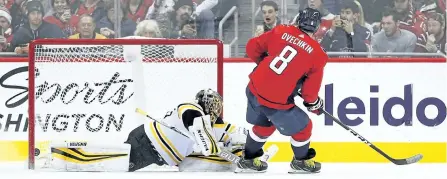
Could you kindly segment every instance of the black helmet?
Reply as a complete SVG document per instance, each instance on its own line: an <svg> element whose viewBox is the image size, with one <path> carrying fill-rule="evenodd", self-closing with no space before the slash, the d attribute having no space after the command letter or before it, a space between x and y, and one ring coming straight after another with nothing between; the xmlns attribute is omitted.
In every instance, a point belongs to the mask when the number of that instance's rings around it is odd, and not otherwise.
<svg viewBox="0 0 447 179"><path fill-rule="evenodd" d="M321 21L321 14L318 10L310 8L305 8L305 9L299 11L299 16L296 23L298 26L298 28L305 32L310 33L315 33L318 29L320 25Z"/></svg>
<svg viewBox="0 0 447 179"><path fill-rule="evenodd" d="M196 95L196 102L201 106L204 111L206 115L211 115L211 119L213 123L217 120L217 118L221 115L223 106L223 99L221 95L217 92L211 89L204 89L199 91Z"/></svg>

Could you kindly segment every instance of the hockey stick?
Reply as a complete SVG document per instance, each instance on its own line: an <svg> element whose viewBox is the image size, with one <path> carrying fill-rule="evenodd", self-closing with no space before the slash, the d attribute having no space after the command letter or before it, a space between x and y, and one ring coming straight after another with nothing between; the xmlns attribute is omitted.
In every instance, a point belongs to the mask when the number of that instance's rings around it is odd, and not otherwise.
<svg viewBox="0 0 447 179"><path fill-rule="evenodd" d="M419 161L423 158L423 155L422 154L418 154L414 156L408 158L400 159L396 159L391 157L373 144L349 127L341 122L340 120L331 114L329 113L324 109L322 109L322 112L326 115L328 116L335 122L345 129L358 138L364 143L371 147L374 150L387 159L393 163L397 165L405 165L415 163ZM298 93L299 96L302 97L301 93Z"/></svg>
<svg viewBox="0 0 447 179"><path fill-rule="evenodd" d="M353 135L357 137L363 142L369 146L374 150L387 159L393 163L397 165L405 165L415 163L419 161L423 158L423 155L422 154L418 154L414 156L408 158L400 159L396 159L391 157L373 144L356 132L344 124L338 119L331 114L326 111L327 110L322 109L322 112L331 118L335 122L345 129L352 133Z"/></svg>
<svg viewBox="0 0 447 179"><path fill-rule="evenodd" d="M152 120L172 130L181 135L193 140L196 140L188 135L187 135L180 131L176 128L172 126L170 126L165 123L164 122L151 117L150 115L141 109L137 108L136 107L136 112L146 117L147 118ZM231 152L221 148L219 153L217 153L217 157L218 156L234 164L236 164L239 162L240 158L236 155L232 153Z"/></svg>

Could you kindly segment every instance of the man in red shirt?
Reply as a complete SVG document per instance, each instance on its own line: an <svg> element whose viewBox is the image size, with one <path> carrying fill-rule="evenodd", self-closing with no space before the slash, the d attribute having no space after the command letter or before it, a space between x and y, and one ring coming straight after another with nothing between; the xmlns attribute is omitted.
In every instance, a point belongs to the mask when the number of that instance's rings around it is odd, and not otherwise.
<svg viewBox="0 0 447 179"><path fill-rule="evenodd" d="M314 149L309 148L310 139L312 128L312 122L304 111L295 105L293 98L298 94L300 88L304 104L311 112L321 115L324 101L317 96L322 82L324 68L328 58L325 52L314 38L314 33L318 31L321 20L321 13L315 9L307 8L300 12L296 25L280 25L265 33L248 41L246 48L248 57L256 62L257 66L249 76L250 80L246 91L248 102L246 118L249 123L254 125L247 138L243 157L240 161L236 172L242 172L249 171L262 172L267 169L267 163L259 160L263 153L262 148L268 137L277 129L283 135L291 137L291 145L294 153L294 157L290 165L292 169L289 173L296 173L300 171L317 172L321 169L321 164L312 160L316 153Z"/></svg>
<svg viewBox="0 0 447 179"><path fill-rule="evenodd" d="M394 8L398 14L399 24L399 28L407 30L415 34L417 38L416 47L414 51L415 52L427 52L427 50L425 46L427 42L427 36L426 31L427 33L426 20L427 20L426 16L422 13L418 11L415 11L410 0L394 0Z"/></svg>
<svg viewBox="0 0 447 179"><path fill-rule="evenodd" d="M333 20L334 20L336 16L328 11L328 9L326 9L322 1L323 0L307 0L307 6L310 8L318 10L321 14L322 16L320 26L317 32L314 33L314 36L316 40L320 43L321 43L323 39L326 34L331 28L333 25ZM293 19L291 23L294 24L295 24L299 14L297 14Z"/></svg>

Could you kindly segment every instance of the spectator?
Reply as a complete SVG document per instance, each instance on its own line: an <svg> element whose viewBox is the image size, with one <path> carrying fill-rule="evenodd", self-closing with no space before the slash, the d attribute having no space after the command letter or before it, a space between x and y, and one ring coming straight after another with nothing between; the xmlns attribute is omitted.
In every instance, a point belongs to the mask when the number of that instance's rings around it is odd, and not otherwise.
<svg viewBox="0 0 447 179"><path fill-rule="evenodd" d="M429 14L427 25L428 27L428 37L426 47L428 52L434 53L438 53L441 52L445 54L446 54L446 48L445 50L446 40L446 22L444 17L445 16L439 13L433 12Z"/></svg>
<svg viewBox="0 0 447 179"><path fill-rule="evenodd" d="M10 9L15 2L15 0L5 0L5 7L8 9Z"/></svg>
<svg viewBox="0 0 447 179"><path fill-rule="evenodd" d="M135 36L138 36L150 38L162 38L162 35L159 29L158 24L156 21L152 20L145 20L143 21L142 21L137 25L135 33Z"/></svg>
<svg viewBox="0 0 447 179"><path fill-rule="evenodd" d="M350 1L348 0L321 0L321 3L323 7L324 5L324 9L328 10L330 13L335 14L339 14L342 2L346 1ZM304 9L306 7L310 7L307 5L311 4L306 0L296 0L300 2L299 3L300 10Z"/></svg>
<svg viewBox="0 0 447 179"><path fill-rule="evenodd" d="M445 0L426 0L422 5L419 10L421 12L425 14L425 15L429 15L427 14L433 12L441 13L445 13L446 11L446 4Z"/></svg>
<svg viewBox="0 0 447 179"><path fill-rule="evenodd" d="M50 0L38 0L42 3L44 10L45 13L49 12L52 8L52 6ZM45 14L44 15L45 17Z"/></svg>
<svg viewBox="0 0 447 179"><path fill-rule="evenodd" d="M28 19L27 23L22 26L13 34L13 38L11 42L11 49L20 54L28 52L28 48L29 42L36 39L51 38L66 38L66 37L60 28L53 24L51 24L42 20L44 13L43 4L39 1L34 0L28 2L26 7L27 13L27 19Z"/></svg>
<svg viewBox="0 0 447 179"><path fill-rule="evenodd" d="M6 7L7 3L7 0L0 0L0 7Z"/></svg>
<svg viewBox="0 0 447 179"><path fill-rule="evenodd" d="M114 25L116 20L115 17L115 13L114 4L112 3L107 3L106 6L107 12L107 16L103 17L97 24L97 29L96 31L105 36L108 38L112 38L115 37L115 32ZM121 22L121 37L131 36L134 34L136 27L136 23L129 19L125 16L126 12L125 8L122 8L122 9L118 11Z"/></svg>
<svg viewBox="0 0 447 179"><path fill-rule="evenodd" d="M167 14L173 11L174 11L174 6L176 1L179 1L177 0L156 0L150 7L146 15L146 19L154 19L160 14ZM218 3L218 0L191 0L194 2L196 9L194 12L195 16L199 16L204 12L206 16L207 16L211 17L210 12L214 6L215 7Z"/></svg>
<svg viewBox="0 0 447 179"><path fill-rule="evenodd" d="M271 1L263 1L260 5L261 9L263 13L263 25L258 25L255 34L255 36L258 36L270 30L276 26L278 24L280 24L280 20L279 19L277 16L278 9L278 5L275 2Z"/></svg>
<svg viewBox="0 0 447 179"><path fill-rule="evenodd" d="M198 17L194 11L194 5L192 0L178 0L173 6L173 11L168 11L169 7L157 10L157 7L154 11L154 14L148 16L153 18L159 23L160 29L164 37L169 38L192 38L211 39L215 39L214 15L211 10L203 9ZM171 1L173 0L165 0L165 2ZM162 11L167 13L161 13ZM202 4L206 2L205 0Z"/></svg>
<svg viewBox="0 0 447 179"><path fill-rule="evenodd" d="M355 19L358 24L368 29L369 30L371 35L373 34L373 28L372 24L368 23L365 19L365 16L362 4L359 1L355 0L352 2L356 3L359 8L359 17ZM346 1L344 2L349 2L347 1Z"/></svg>
<svg viewBox="0 0 447 179"><path fill-rule="evenodd" d="M358 23L360 16L360 11L359 7L355 2L351 1L346 1L342 6L341 15L336 17L333 21L333 24L331 28L326 34L323 39L321 43L324 48L328 51L347 52L365 52L369 50L367 46L371 39L371 34L369 30Z"/></svg>
<svg viewBox="0 0 447 179"><path fill-rule="evenodd" d="M218 0L193 0L195 7L196 7L194 12L195 16L199 16L204 12L209 14L209 10L210 12L214 6L215 7L218 3ZM212 16L214 17L214 13Z"/></svg>
<svg viewBox="0 0 447 179"><path fill-rule="evenodd" d="M328 11L334 14L342 13L340 12L342 5L342 3L347 1L345 0L324 0L322 1L325 8L329 10Z"/></svg>
<svg viewBox="0 0 447 179"><path fill-rule="evenodd" d="M332 22L335 17L336 16L332 14L325 8L324 7L322 3L322 0L307 0L308 6L308 7L319 10L322 15L322 20L320 26L318 30L314 35L316 40L321 43L322 40L324 36L331 27L332 26ZM299 14L297 14L294 18L292 22L294 24L295 24Z"/></svg>
<svg viewBox="0 0 447 179"><path fill-rule="evenodd" d="M128 12L127 14L128 18L137 23L137 24L141 21L145 19L146 14L149 8L153 3L153 0L123 0L125 5Z"/></svg>
<svg viewBox="0 0 447 179"><path fill-rule="evenodd" d="M100 20L101 19L107 15L106 7L105 3L106 4L103 0L72 0L73 3L71 4L72 10L73 10L75 15L79 16L79 17L85 14L89 15L93 17L95 22L99 22ZM113 1L110 2L113 4Z"/></svg>
<svg viewBox="0 0 447 179"><path fill-rule="evenodd" d="M8 51L7 50L7 49L9 46L13 36L12 35L12 31L10 27L12 18L8 10L4 7L0 7L0 48L0 52Z"/></svg>
<svg viewBox="0 0 447 179"><path fill-rule="evenodd" d="M385 7L390 7L394 6L392 0L357 0L361 5L363 9L364 19L366 23L365 22L365 27L367 27L372 33L372 34L376 33L380 31L381 24L380 22L382 17L381 17L385 9Z"/></svg>
<svg viewBox="0 0 447 179"><path fill-rule="evenodd" d="M107 39L104 35L96 33L95 32L96 25L93 18L90 16L86 14L82 16L81 17L77 26L78 26L78 31L80 32L69 37L69 39Z"/></svg>
<svg viewBox="0 0 447 179"><path fill-rule="evenodd" d="M399 20L397 19L397 15L395 11L389 10L390 11L385 11L382 17L382 31L373 35L371 44L373 52L413 52L415 48L416 44L416 36L412 32L399 28Z"/></svg>
<svg viewBox="0 0 447 179"><path fill-rule="evenodd" d="M76 27L78 23L79 19L79 17L71 14L71 10L69 6L69 0L51 0L51 4L53 8L53 14L50 16L45 17L44 20L50 23L57 25L64 32L66 36L70 36L76 33Z"/></svg>
<svg viewBox="0 0 447 179"><path fill-rule="evenodd" d="M12 32L15 33L18 29L21 26L25 24L26 14L26 6L29 0L14 0L15 3L11 6L10 11L12 17L12 21L11 24Z"/></svg>
<svg viewBox="0 0 447 179"><path fill-rule="evenodd" d="M426 23L425 25L426 17L421 13L416 13L411 3L411 0L394 0L394 8L397 13L398 17L397 18L399 21L399 27L400 29L404 29L414 33L417 37L417 41L416 45L415 52L426 52L425 46L427 37L426 34Z"/></svg>

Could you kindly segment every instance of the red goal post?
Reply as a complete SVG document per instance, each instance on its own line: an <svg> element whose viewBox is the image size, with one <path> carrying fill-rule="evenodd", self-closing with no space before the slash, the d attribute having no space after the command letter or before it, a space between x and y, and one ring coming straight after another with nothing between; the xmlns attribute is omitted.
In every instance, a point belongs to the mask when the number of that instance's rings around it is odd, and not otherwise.
<svg viewBox="0 0 447 179"><path fill-rule="evenodd" d="M40 159L47 161L51 158L51 145L65 145L69 141L100 141L104 143L124 143L130 130L145 122L134 113L136 107L144 108L155 117L162 117L166 111L172 109L179 103L189 100L193 100L195 93L204 88L213 88L223 95L223 44L220 40L146 39L75 39L43 39L30 42L29 64L29 169L42 168L37 166Z"/></svg>

